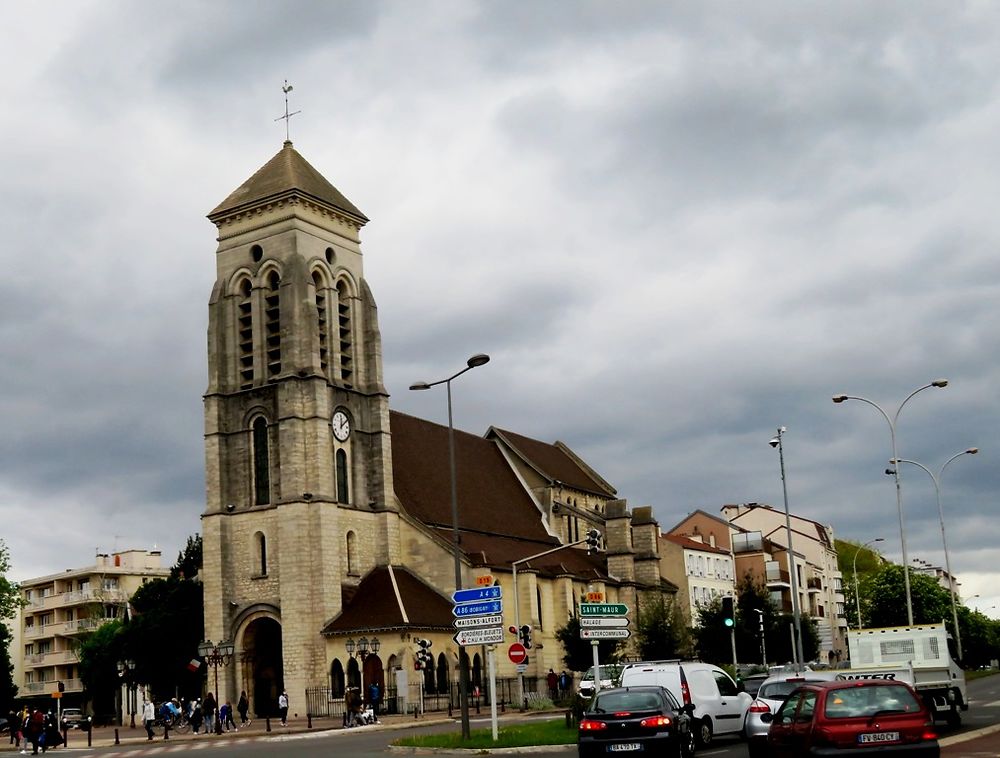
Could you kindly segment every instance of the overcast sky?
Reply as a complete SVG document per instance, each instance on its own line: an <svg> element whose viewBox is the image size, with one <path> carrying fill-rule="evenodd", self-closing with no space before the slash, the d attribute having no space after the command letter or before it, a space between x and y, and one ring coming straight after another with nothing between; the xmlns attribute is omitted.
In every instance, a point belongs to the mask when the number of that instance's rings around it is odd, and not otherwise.
<svg viewBox="0 0 1000 758"><path fill-rule="evenodd" d="M391 407L446 423L445 394L407 392L412 381L444 378L479 351L493 360L454 384L456 426L478 434L493 425L573 447L634 506L651 504L664 530L696 508L715 513L726 502L782 503L779 459L767 440L784 424L788 495L793 511L832 525L838 537L861 541L883 536L886 557L900 559L900 537L886 419L864 402L831 403L834 393L864 396L892 413L911 391L942 376L951 384L915 395L898 417L899 454L937 471L950 456L972 445L982 452L953 461L941 481L951 560L971 604L1000 617L998 528L1000 200L1000 4L981 2L468 2L60 2L7 4L0 34L0 166L0 407L0 534L10 548L16 580L90 564L97 549L160 547L169 566L204 508L202 393L206 386L206 308L215 273L215 228L204 215L282 148L283 79L293 83L291 137L297 149L372 220L362 233L366 273L378 305ZM906 535L911 558L944 561L931 477L909 465L902 471Z"/></svg>

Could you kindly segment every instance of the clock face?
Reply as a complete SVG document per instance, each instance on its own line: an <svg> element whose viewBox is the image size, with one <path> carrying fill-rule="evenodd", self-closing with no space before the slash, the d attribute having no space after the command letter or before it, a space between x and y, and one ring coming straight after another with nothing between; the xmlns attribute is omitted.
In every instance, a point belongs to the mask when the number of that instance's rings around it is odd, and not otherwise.
<svg viewBox="0 0 1000 758"><path fill-rule="evenodd" d="M332 428L335 438L339 441L343 442L348 439L350 432L350 422L345 412L339 410L334 413L332 420Z"/></svg>

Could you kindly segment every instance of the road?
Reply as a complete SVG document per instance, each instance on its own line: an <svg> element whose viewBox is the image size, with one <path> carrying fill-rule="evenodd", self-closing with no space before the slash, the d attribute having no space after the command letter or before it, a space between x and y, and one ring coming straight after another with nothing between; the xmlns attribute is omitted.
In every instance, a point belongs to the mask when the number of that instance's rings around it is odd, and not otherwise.
<svg viewBox="0 0 1000 758"><path fill-rule="evenodd" d="M455 723L400 730L383 730L367 729L301 732L289 734L218 739L212 736L168 743L159 742L88 748L72 746L55 752L87 758L141 758L145 756L166 756L173 753L204 751L206 756L310 756L347 755L358 758L384 758L388 753L387 744L402 734L416 734L456 730ZM940 736L947 737L1000 723L1000 676L992 676L969 683L970 710L964 714L962 727L953 730L941 722L936 726ZM718 738L711 746L698 752L699 758L747 758L746 743L736 739ZM575 750L559 747L547 751L532 752L532 758L564 758L575 755ZM472 718L472 728L489 728L489 718ZM962 755L961 750L950 749L948 755ZM520 717L509 716L504 724Z"/></svg>

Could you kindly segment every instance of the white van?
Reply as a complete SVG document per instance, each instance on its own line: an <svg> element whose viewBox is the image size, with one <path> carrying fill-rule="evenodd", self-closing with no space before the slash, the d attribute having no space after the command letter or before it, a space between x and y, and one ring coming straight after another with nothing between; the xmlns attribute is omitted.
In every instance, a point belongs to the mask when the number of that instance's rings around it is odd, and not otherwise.
<svg viewBox="0 0 1000 758"><path fill-rule="evenodd" d="M710 664L692 661L652 661L626 664L622 671L620 686L659 685L670 691L678 701L685 705L690 703L694 706L693 717L698 725L696 734L699 745L704 746L710 744L715 734L739 734L743 732L746 715L753 698L739 688L729 675L720 667Z"/></svg>

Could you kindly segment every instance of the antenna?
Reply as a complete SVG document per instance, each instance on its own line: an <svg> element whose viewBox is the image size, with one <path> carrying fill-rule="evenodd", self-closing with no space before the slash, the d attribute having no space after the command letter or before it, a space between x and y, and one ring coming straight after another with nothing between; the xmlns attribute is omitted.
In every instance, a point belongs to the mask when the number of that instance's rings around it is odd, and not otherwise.
<svg viewBox="0 0 1000 758"><path fill-rule="evenodd" d="M284 115L274 119L275 121L282 120L286 120L286 142L290 142L289 131L289 121L292 116L299 114L301 110L289 112L289 108L288 93L293 91L293 86L289 84L287 78L282 86L282 90L285 96L285 111Z"/></svg>

